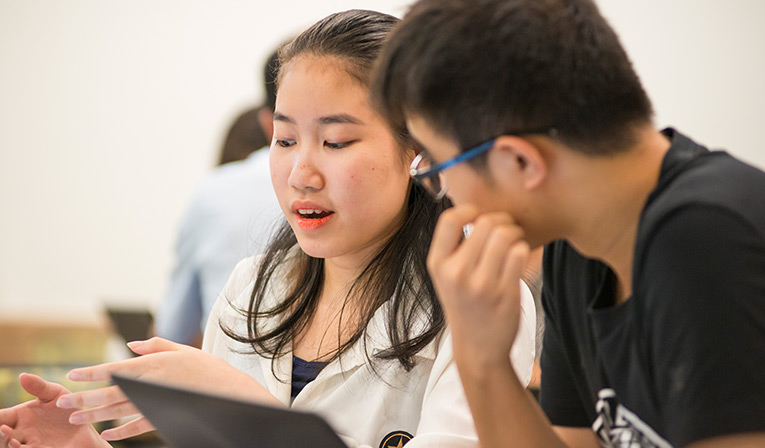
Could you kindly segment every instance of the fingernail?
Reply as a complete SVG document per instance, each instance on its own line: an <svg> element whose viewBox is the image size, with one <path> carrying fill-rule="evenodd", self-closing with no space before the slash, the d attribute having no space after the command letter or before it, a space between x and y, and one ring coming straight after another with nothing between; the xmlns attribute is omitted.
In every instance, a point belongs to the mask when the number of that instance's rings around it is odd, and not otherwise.
<svg viewBox="0 0 765 448"><path fill-rule="evenodd" d="M72 414L69 419L69 422L72 424L80 424L84 423L84 421L83 417L77 414Z"/></svg>
<svg viewBox="0 0 765 448"><path fill-rule="evenodd" d="M78 381L83 379L83 377L81 373L77 371L70 371L67 376L67 378L73 381Z"/></svg>
<svg viewBox="0 0 765 448"><path fill-rule="evenodd" d="M56 405L57 407L62 408L68 408L72 407L72 401L67 398L62 397L57 400Z"/></svg>
<svg viewBox="0 0 765 448"><path fill-rule="evenodd" d="M127 343L128 347L132 348L130 349L138 347L143 344L144 341L132 341Z"/></svg>

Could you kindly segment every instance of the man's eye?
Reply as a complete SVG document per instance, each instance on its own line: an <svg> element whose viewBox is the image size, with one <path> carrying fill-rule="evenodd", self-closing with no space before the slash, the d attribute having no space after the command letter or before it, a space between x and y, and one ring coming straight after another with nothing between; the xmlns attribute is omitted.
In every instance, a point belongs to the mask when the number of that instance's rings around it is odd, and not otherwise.
<svg viewBox="0 0 765 448"><path fill-rule="evenodd" d="M285 139L277 139L276 142L277 145L283 147L289 147L297 143L296 142L295 140Z"/></svg>
<svg viewBox="0 0 765 448"><path fill-rule="evenodd" d="M351 145L357 141L355 140L351 141L343 142L334 142L326 141L324 142L325 146L331 149L342 149L347 147Z"/></svg>

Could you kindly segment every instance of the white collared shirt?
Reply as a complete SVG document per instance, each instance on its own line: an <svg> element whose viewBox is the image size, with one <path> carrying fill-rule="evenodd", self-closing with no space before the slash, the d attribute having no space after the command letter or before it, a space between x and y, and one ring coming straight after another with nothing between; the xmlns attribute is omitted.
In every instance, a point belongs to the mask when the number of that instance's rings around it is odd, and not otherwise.
<svg viewBox="0 0 765 448"><path fill-rule="evenodd" d="M452 358L451 336L448 329L415 356L416 366L407 372L397 360L376 362L374 372L368 361L364 344L361 340L339 358L330 363L290 402L292 358L291 352L278 359L272 368L271 360L252 353L252 347L229 339L220 329L220 323L242 335L247 334L245 317L233 308L247 309L257 268L257 258L253 257L240 262L214 307L205 332L203 350L217 355L254 378L286 406L317 413L327 420L350 447L378 447L391 432L402 431L414 436L406 448L437 447L478 447L478 439L457 370ZM535 310L530 290L522 283L522 316L519 332L510 355L513 366L520 379L526 384L530 379L535 347ZM366 347L371 354L390 345L385 328L387 303L379 309L368 325ZM276 285L269 289L268 300L274 303L282 297L284 288Z"/></svg>

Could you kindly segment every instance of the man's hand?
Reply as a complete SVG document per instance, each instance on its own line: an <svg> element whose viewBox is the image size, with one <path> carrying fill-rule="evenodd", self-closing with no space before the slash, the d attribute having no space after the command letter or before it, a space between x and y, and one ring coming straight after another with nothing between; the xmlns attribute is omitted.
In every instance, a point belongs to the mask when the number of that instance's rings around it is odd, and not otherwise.
<svg viewBox="0 0 765 448"><path fill-rule="evenodd" d="M528 244L523 240L523 232L506 213L492 213L480 214L473 205L464 205L447 210L441 215L435 231L428 258L428 267L453 335L455 357L461 369L482 368L499 363L509 364L508 355L512 347L519 326L520 312L520 282L529 252ZM469 223L473 226L470 236L464 239L463 227Z"/></svg>

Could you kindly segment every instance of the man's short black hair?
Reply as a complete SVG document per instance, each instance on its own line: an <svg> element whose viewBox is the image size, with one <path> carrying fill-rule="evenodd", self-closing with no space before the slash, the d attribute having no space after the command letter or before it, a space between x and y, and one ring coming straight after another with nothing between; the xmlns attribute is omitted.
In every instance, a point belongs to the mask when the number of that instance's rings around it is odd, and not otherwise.
<svg viewBox="0 0 765 448"><path fill-rule="evenodd" d="M551 128L557 129L557 138L576 150L591 154L608 154L620 151L632 144L635 125L651 123L652 109L651 104L617 36L591 0L421 0L414 4L390 37L380 60L373 86L373 95L384 116L395 123L412 114L422 117L438 132L455 140L464 149L499 135Z"/></svg>

